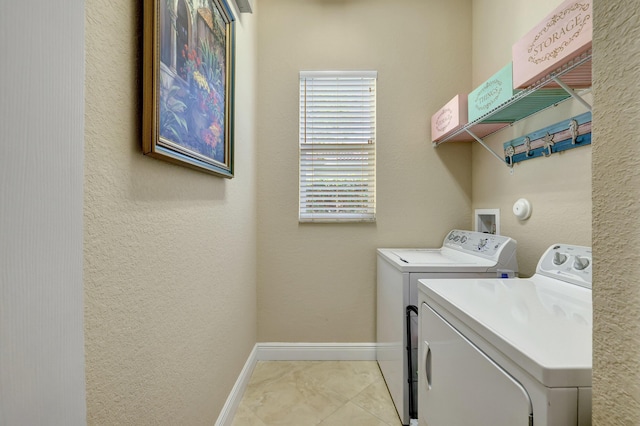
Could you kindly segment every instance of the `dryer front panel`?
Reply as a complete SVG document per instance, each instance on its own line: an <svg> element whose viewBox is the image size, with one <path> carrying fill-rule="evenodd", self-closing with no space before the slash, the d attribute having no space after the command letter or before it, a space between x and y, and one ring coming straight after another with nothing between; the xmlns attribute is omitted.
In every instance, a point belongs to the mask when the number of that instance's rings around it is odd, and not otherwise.
<svg viewBox="0 0 640 426"><path fill-rule="evenodd" d="M420 423L432 426L529 426L533 413L531 401L524 387L454 328L427 304L423 303L420 308L420 335L419 400L418 406Z"/></svg>

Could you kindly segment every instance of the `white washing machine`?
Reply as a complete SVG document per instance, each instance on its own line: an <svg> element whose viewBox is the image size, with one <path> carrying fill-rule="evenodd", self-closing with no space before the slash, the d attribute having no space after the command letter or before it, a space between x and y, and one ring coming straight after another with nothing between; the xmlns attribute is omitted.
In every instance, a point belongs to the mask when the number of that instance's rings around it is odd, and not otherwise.
<svg viewBox="0 0 640 426"><path fill-rule="evenodd" d="M556 426L591 425L592 319L591 279L592 275L592 253L589 247L556 244L550 247L538 262L536 273L530 278L446 280L424 280L419 283L420 314L419 421L421 425L438 426Z"/></svg>
<svg viewBox="0 0 640 426"><path fill-rule="evenodd" d="M410 341L407 337L407 306L415 305L417 315L418 294L417 285L419 279L426 278L496 277L498 273L513 276L518 270L516 255L516 241L508 237L461 230L451 230L445 238L442 247L429 249L378 249L377 266L377 342L376 357L401 420L407 426L410 421L409 385L413 387L412 394L416 395L411 404L414 408L417 404L417 374L413 368L413 377L409 377L407 345ZM413 357L417 365L418 327L416 316L411 318L415 322L412 347L416 349Z"/></svg>

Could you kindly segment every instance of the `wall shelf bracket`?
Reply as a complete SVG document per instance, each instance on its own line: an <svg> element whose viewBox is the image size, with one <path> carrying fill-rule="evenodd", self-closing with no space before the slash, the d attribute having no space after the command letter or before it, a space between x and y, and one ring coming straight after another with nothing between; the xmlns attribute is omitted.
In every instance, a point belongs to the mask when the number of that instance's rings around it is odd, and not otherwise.
<svg viewBox="0 0 640 426"><path fill-rule="evenodd" d="M592 106L571 88L568 86L563 82L562 82L558 76L553 76L552 79L563 89L572 97L583 105L590 111L592 111Z"/></svg>
<svg viewBox="0 0 640 426"><path fill-rule="evenodd" d="M509 166L503 157L502 157L489 147L483 140L473 133L470 129L466 128L465 131L478 142L503 164Z"/></svg>

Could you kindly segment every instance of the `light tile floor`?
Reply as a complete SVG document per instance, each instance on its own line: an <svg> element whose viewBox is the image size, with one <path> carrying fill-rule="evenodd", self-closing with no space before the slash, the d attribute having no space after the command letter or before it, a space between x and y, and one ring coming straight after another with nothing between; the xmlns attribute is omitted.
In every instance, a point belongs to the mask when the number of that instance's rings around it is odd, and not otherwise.
<svg viewBox="0 0 640 426"><path fill-rule="evenodd" d="M233 426L283 426L287 425L304 426L310 425L331 426L401 426L400 421L376 361L259 361L256 366L234 419Z"/></svg>

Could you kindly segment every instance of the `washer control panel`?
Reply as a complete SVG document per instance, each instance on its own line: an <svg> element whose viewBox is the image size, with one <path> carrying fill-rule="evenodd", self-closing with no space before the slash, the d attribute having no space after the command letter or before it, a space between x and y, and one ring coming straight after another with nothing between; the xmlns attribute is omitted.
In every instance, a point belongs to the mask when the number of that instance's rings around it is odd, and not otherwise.
<svg viewBox="0 0 640 426"><path fill-rule="evenodd" d="M475 254L479 253L489 258L497 258L501 250L511 242L515 242L511 238L503 236L483 233L463 230L452 230L444 239L443 246Z"/></svg>
<svg viewBox="0 0 640 426"><path fill-rule="evenodd" d="M538 263L537 272L544 275L588 288L592 288L592 251L591 247L563 244L555 244L548 248Z"/></svg>

